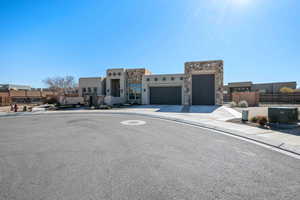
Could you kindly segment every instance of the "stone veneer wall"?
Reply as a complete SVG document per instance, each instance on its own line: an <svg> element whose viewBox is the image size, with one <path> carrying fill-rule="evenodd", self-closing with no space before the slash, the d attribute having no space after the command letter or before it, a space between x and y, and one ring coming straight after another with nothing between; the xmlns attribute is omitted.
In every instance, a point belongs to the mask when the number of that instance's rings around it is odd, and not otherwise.
<svg viewBox="0 0 300 200"><path fill-rule="evenodd" d="M128 69L126 70L127 74L127 83L137 83L141 84L142 82L142 80L143 76L148 74L149 72L149 71L143 68L139 68L141 69Z"/></svg>
<svg viewBox="0 0 300 200"><path fill-rule="evenodd" d="M185 71L186 77L184 83L184 105L192 105L192 75L203 74L214 74L215 76L215 104L218 105L222 105L223 103L223 63L222 59L217 61L213 61L195 62L186 62L185 65Z"/></svg>

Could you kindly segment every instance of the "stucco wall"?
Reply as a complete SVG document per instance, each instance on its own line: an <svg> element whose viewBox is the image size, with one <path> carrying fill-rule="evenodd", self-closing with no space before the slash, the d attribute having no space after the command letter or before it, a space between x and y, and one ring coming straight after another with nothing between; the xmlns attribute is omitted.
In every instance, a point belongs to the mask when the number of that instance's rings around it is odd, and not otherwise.
<svg viewBox="0 0 300 200"><path fill-rule="evenodd" d="M150 104L150 87L160 87L177 86L181 86L182 88L182 102L184 102L184 90L183 88L184 84L184 80L185 74L166 74L162 75L145 75L142 80L142 88L143 86L142 95L142 104Z"/></svg>
<svg viewBox="0 0 300 200"><path fill-rule="evenodd" d="M121 68L118 68L114 69L109 69L107 70L106 83L106 92L105 103L108 104L113 104L126 103L127 96L126 95L126 89L127 91L126 85L126 81L127 77L125 69ZM119 79L120 81L120 97L112 97L111 94L111 80L114 79Z"/></svg>
<svg viewBox="0 0 300 200"><path fill-rule="evenodd" d="M103 95L102 92L103 94L102 90L103 86L103 79L99 77L93 77L89 78L80 78L79 81L79 95L82 96L83 88L91 88L93 90L96 86L97 90L97 96Z"/></svg>
<svg viewBox="0 0 300 200"><path fill-rule="evenodd" d="M192 105L192 75L201 74L214 74L215 76L215 104L218 105L222 105L223 103L223 63L222 59L217 61L213 61L195 62L186 62L185 65L185 71L186 77L184 83L184 104L187 105Z"/></svg>

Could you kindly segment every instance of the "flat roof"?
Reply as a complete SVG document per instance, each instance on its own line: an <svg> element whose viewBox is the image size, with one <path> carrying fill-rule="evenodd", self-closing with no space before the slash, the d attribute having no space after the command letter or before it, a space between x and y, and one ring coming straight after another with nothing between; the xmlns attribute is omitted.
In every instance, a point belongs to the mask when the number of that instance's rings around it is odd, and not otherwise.
<svg viewBox="0 0 300 200"><path fill-rule="evenodd" d="M80 77L82 78L78 78L81 79L102 79L102 77Z"/></svg>
<svg viewBox="0 0 300 200"><path fill-rule="evenodd" d="M155 76L185 76L185 74L181 73L183 74L156 74L144 75L145 77L148 76L146 77Z"/></svg>
<svg viewBox="0 0 300 200"><path fill-rule="evenodd" d="M228 83L228 87L251 87L253 83L250 81L248 82L236 82Z"/></svg>

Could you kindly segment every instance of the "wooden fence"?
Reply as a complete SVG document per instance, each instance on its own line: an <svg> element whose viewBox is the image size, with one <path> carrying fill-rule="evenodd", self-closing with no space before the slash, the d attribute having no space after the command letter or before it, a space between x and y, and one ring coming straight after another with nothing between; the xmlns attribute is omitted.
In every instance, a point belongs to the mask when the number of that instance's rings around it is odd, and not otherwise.
<svg viewBox="0 0 300 200"><path fill-rule="evenodd" d="M260 103L272 103L277 104L275 103L282 104L300 104L300 93L279 93L277 94L260 94Z"/></svg>

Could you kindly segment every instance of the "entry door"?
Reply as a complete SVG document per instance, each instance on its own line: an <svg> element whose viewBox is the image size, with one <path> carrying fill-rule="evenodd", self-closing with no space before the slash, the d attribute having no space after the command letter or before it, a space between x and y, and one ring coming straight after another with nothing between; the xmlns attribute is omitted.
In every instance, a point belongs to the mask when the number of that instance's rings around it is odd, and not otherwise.
<svg viewBox="0 0 300 200"><path fill-rule="evenodd" d="M215 105L215 76L212 74L207 74L203 75L192 75L192 105Z"/></svg>
<svg viewBox="0 0 300 200"><path fill-rule="evenodd" d="M165 105L180 105L182 104L181 101L182 96L181 89L182 91L181 87L150 87L150 104Z"/></svg>

